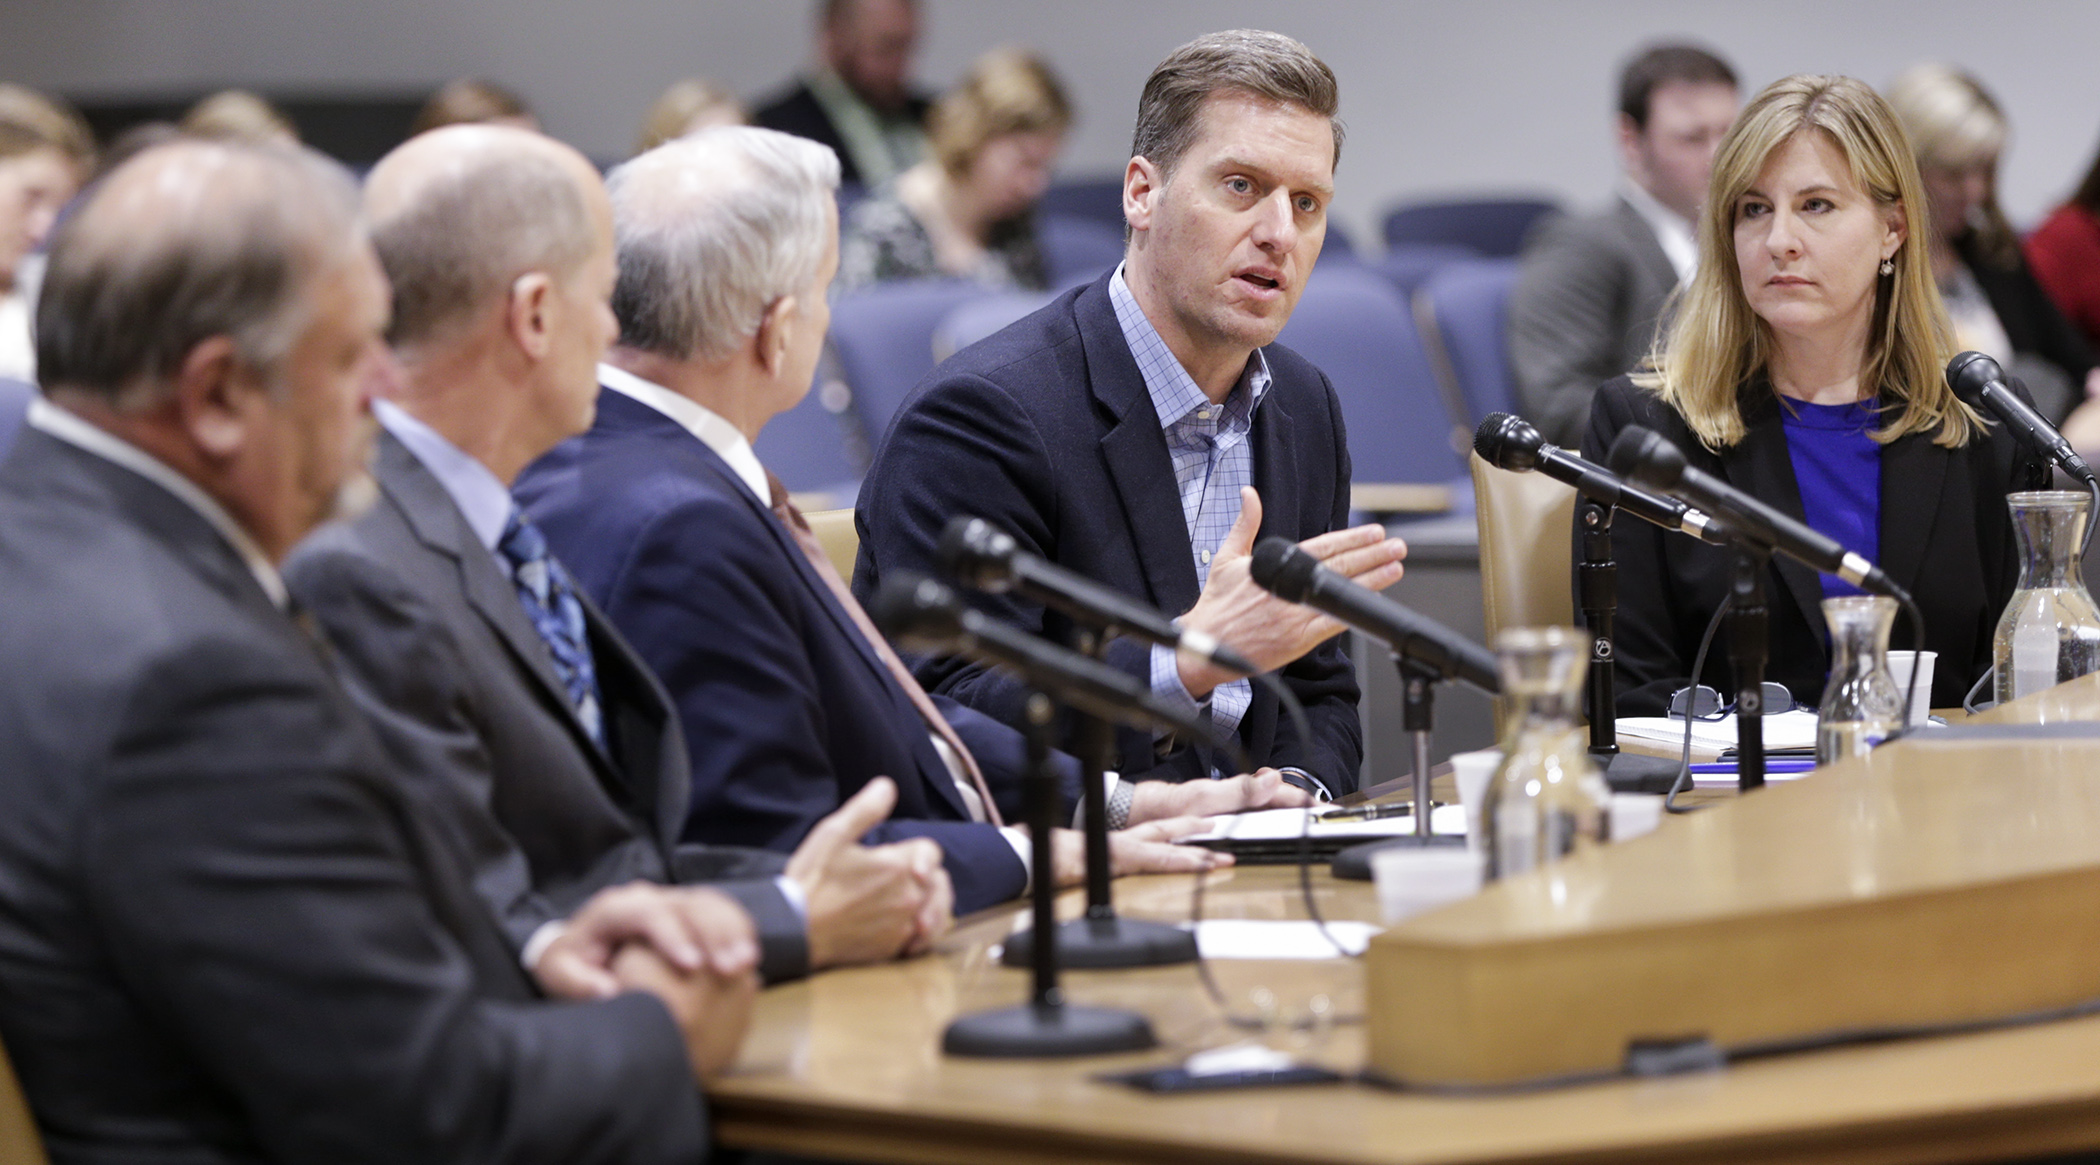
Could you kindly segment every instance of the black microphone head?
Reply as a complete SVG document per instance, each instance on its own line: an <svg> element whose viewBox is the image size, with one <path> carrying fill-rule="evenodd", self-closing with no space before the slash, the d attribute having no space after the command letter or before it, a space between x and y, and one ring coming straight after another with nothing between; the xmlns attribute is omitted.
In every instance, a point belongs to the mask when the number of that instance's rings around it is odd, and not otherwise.
<svg viewBox="0 0 2100 1165"><path fill-rule="evenodd" d="M1980 352L1965 351L1950 360L1945 372L1947 383L1958 399L1976 408L1986 407L1982 393L1985 386L1993 382L2003 383L2004 371L1993 358Z"/></svg>
<svg viewBox="0 0 2100 1165"><path fill-rule="evenodd" d="M1288 539L1272 536L1258 543L1251 556L1250 575L1257 584L1288 602L1302 602L1309 592L1313 577L1320 567L1319 560Z"/></svg>
<svg viewBox="0 0 2100 1165"><path fill-rule="evenodd" d="M900 572L882 583L865 607L870 619L883 634L898 644L924 650L938 650L949 647L963 636L960 602L953 590L936 580L910 572Z"/></svg>
<svg viewBox="0 0 2100 1165"><path fill-rule="evenodd" d="M943 572L960 583L989 593L1004 593L1013 583L1012 559L1016 546L1014 539L982 518L959 516L949 522L936 549L936 561Z"/></svg>
<svg viewBox="0 0 2100 1165"><path fill-rule="evenodd" d="M1475 434L1473 445L1475 451L1489 463L1505 470L1522 472L1534 470L1539 463L1538 454L1545 443L1537 428L1514 414L1497 412L1485 417Z"/></svg>
<svg viewBox="0 0 2100 1165"><path fill-rule="evenodd" d="M1633 425L1626 428L1613 443L1608 455L1608 465L1613 473L1652 488L1667 490L1675 486L1682 478L1687 466L1683 453L1660 434L1641 426Z"/></svg>

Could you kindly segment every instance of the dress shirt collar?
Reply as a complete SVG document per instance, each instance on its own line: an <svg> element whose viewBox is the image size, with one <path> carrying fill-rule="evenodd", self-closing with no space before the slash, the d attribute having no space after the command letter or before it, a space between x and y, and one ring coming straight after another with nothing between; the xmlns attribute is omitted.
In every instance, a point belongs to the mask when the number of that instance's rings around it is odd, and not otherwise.
<svg viewBox="0 0 2100 1165"><path fill-rule="evenodd" d="M767 473L757 458L749 440L730 422L693 400L609 364L599 364L598 373L602 385L656 409L685 428L722 458L762 504L771 505L771 492Z"/></svg>
<svg viewBox="0 0 2100 1165"><path fill-rule="evenodd" d="M1677 273L1680 283L1688 283L1697 266L1697 245L1693 224L1662 204L1636 183L1629 180L1623 183L1622 196L1648 225Z"/></svg>
<svg viewBox="0 0 2100 1165"><path fill-rule="evenodd" d="M280 610L288 609L288 592L280 574L253 538L212 498L196 484L149 453L55 405L40 396L31 401L26 418L27 424L53 437L131 471L156 484L195 510L233 547L272 603Z"/></svg>
<svg viewBox="0 0 2100 1165"><path fill-rule="evenodd" d="M1123 268L1120 264L1110 278L1109 294L1124 337L1134 357L1163 429L1170 429L1192 413L1211 407L1211 402L1175 356L1134 297L1126 282ZM1246 427L1273 380L1262 350L1256 349L1222 411L1224 424Z"/></svg>
<svg viewBox="0 0 2100 1165"><path fill-rule="evenodd" d="M387 401L374 401L374 412L383 428L403 444L414 457L435 476L461 512L480 543L494 553L515 506L507 488L484 464L462 451L415 416Z"/></svg>

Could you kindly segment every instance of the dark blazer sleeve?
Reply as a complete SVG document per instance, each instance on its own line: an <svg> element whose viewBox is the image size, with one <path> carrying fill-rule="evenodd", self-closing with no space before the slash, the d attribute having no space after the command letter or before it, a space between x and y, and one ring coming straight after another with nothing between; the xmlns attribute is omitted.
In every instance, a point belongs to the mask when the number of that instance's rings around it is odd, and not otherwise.
<svg viewBox="0 0 2100 1165"><path fill-rule="evenodd" d="M656 514L616 556L622 564L601 603L671 692L690 744L693 790L687 837L732 840L782 851L794 848L821 817L836 807L842 792L826 748L828 710L803 639L823 632L804 625L805 608L791 591L801 582L784 576L763 531L750 531L735 499L695 496ZM867 835L873 843L928 836L941 845L957 890L957 909L964 912L1018 896L1027 871L998 830L972 822L891 819Z"/></svg>
<svg viewBox="0 0 2100 1165"><path fill-rule="evenodd" d="M327 632L345 686L404 778L424 785L429 803L447 807L446 819L472 858L474 887L496 913L517 950L546 922L567 918L593 894L659 860L638 862L607 853L597 864L604 874L547 893L533 875L522 846L505 830L494 809L497 774L489 745L490 718L474 681L476 663L471 662L448 622L385 566L324 536L309 543L287 565L288 582ZM713 876L676 879L713 882L744 906L759 926L763 978L772 984L808 974L808 949L805 922L772 880L777 856L721 847L719 852L674 858L670 872L707 869ZM626 845L651 846L647 831L639 828Z"/></svg>
<svg viewBox="0 0 2100 1165"><path fill-rule="evenodd" d="M432 895L439 852L407 844L420 830L415 809L370 768L376 752L344 745L364 738L349 709L294 673L258 667L247 643L200 646L141 676L82 818L77 860L106 957L138 1004L243 1111L264 1157L302 1161L692 1162L705 1153L704 1113L675 1027L657 1000L635 993L602 1003L563 1006L488 994L458 940L476 921L437 916L465 901Z"/></svg>

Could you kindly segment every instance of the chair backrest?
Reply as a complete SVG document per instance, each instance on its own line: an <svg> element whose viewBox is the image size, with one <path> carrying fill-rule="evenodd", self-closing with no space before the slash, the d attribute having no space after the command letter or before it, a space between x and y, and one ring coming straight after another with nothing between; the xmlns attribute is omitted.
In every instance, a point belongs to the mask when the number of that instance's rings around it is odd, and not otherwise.
<svg viewBox="0 0 2100 1165"><path fill-rule="evenodd" d="M866 433L878 441L901 404L936 365L933 337L938 325L960 305L988 294L982 286L964 281L942 280L871 285L839 296L833 303L827 353L850 397L850 405Z"/></svg>
<svg viewBox="0 0 2100 1165"><path fill-rule="evenodd" d="M1539 216L1559 209L1554 201L1540 198L1483 198L1423 202L1403 205L1390 212L1383 223L1388 248L1411 243L1446 243L1470 246L1485 256L1517 256L1528 232Z"/></svg>
<svg viewBox="0 0 2100 1165"><path fill-rule="evenodd" d="M1045 306L1057 296L1054 292L1001 292L960 305L938 325L934 334L933 347L937 361L942 361L960 350L988 337Z"/></svg>
<svg viewBox="0 0 2100 1165"><path fill-rule="evenodd" d="M0 1161L15 1165L47 1165L48 1159L43 1148L40 1136L20 1085L3 1048L0 1048Z"/></svg>
<svg viewBox="0 0 2100 1165"><path fill-rule="evenodd" d="M1577 496L1572 488L1540 472L1509 472L1491 465L1476 453L1470 456L1478 529L1486 630L1490 640L1505 628L1529 626L1568 626L1574 622L1573 575L1573 518Z"/></svg>
<svg viewBox="0 0 2100 1165"><path fill-rule="evenodd" d="M1121 225L1113 227L1091 217L1042 212L1037 217L1037 236L1050 286L1065 287L1093 280L1112 268L1124 258L1125 242Z"/></svg>
<svg viewBox="0 0 2100 1165"><path fill-rule="evenodd" d="M1125 224L1122 206L1123 175L1119 172L1112 175L1094 178L1059 180L1050 185L1038 201L1038 213L1042 215L1084 218L1108 227L1120 236Z"/></svg>
<svg viewBox="0 0 2100 1165"><path fill-rule="evenodd" d="M1404 299L1411 301L1416 290L1440 269L1453 263L1480 257L1479 252L1463 245L1443 243L1408 243L1391 249L1370 267L1390 281Z"/></svg>
<svg viewBox="0 0 2100 1165"><path fill-rule="evenodd" d="M806 512L803 516L841 578L850 580L853 575L858 546L858 538L854 520L854 509L848 508Z"/></svg>
<svg viewBox="0 0 2100 1165"><path fill-rule="evenodd" d="M1469 421L1475 424L1493 412L1511 411L1515 406L1515 392L1508 362L1506 337L1509 298L1519 272L1520 260L1512 258L1485 258L1445 264L1421 284L1411 301L1417 324L1430 348L1433 365L1444 380L1447 393L1464 402Z"/></svg>
<svg viewBox="0 0 2100 1165"><path fill-rule="evenodd" d="M1463 474L1454 439L1455 422L1439 397L1435 376L1404 302L1385 279L1362 265L1319 265L1278 340L1326 372L1341 402L1355 479L1359 482L1447 482Z"/></svg>
<svg viewBox="0 0 2100 1165"><path fill-rule="evenodd" d="M753 447L762 464L780 478L790 491L801 494L821 493L831 498L830 505L850 505L870 460L871 443L852 404L852 395L831 360L821 361L810 392L793 408L769 420Z"/></svg>

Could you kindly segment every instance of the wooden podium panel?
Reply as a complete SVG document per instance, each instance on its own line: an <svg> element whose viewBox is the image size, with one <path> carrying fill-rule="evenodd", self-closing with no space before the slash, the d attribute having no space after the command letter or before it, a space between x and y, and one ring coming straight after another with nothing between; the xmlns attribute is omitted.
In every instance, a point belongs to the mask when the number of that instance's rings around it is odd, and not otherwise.
<svg viewBox="0 0 2100 1165"><path fill-rule="evenodd" d="M1928 734L1733 803L1667 822L1654 834L1492 886L1479 897L1386 931L1373 945L1367 972L1371 1069L1391 1078L1419 1083L1494 1084L1611 1068L1623 1061L1630 1040L1704 1037L1724 1047L1871 1028L1984 1020L2100 998L2100 736L1935 738ZM1977 719L1983 725L2091 720L2100 704L2100 677L2090 677Z"/></svg>

